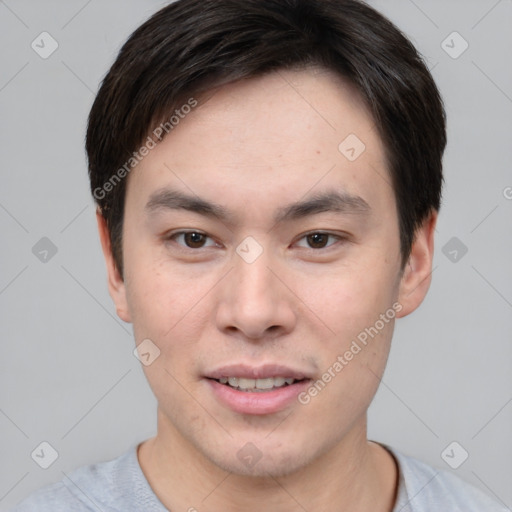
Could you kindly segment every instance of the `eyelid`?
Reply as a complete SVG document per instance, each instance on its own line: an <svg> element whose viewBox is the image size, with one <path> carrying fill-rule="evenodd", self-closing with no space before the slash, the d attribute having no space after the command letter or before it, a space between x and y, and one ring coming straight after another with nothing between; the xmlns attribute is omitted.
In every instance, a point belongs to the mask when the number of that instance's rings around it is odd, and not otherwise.
<svg viewBox="0 0 512 512"><path fill-rule="evenodd" d="M167 241L172 241L177 243L178 246L182 249L190 251L197 251L202 249L206 249L215 246L219 246L219 244L215 241L213 237L202 231L197 229L183 229L166 233L163 238ZM188 234L189 233L195 233L199 234L212 241L214 243L211 245L207 245L197 248L192 248L180 243L176 242L176 239L179 236Z"/></svg>
<svg viewBox="0 0 512 512"><path fill-rule="evenodd" d="M293 243L295 244L311 235L316 234L326 235L333 238L337 239L337 242L341 242L343 243L349 241L349 235L346 233L335 233L330 231L318 230L312 230L301 235L297 238L297 242ZM320 248L304 247L300 247L310 251L318 252L327 250L332 247L336 245L336 241L335 243L330 244L325 247Z"/></svg>

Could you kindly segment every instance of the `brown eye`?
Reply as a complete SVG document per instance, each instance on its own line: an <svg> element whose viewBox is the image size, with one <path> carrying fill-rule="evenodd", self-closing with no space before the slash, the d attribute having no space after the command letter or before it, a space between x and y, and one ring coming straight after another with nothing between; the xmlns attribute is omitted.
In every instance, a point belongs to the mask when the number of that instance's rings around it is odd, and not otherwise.
<svg viewBox="0 0 512 512"><path fill-rule="evenodd" d="M215 243L210 237L203 233L194 231L180 231L182 232L177 232L167 238L170 240L173 240L179 245L185 248L198 249L215 246Z"/></svg>
<svg viewBox="0 0 512 512"><path fill-rule="evenodd" d="M326 247L330 235L323 233L312 233L314 234L307 235L307 241L310 247L313 248L317 249Z"/></svg>
<svg viewBox="0 0 512 512"><path fill-rule="evenodd" d="M205 235L195 232L191 232L187 233L184 233L183 235L185 243L188 247L193 248L198 248L203 247L204 244L206 239Z"/></svg>
<svg viewBox="0 0 512 512"><path fill-rule="evenodd" d="M318 231L303 235L303 236L296 245L303 248L317 250L326 249L334 245L338 242L342 242L346 239L344 236L338 235L331 233Z"/></svg>

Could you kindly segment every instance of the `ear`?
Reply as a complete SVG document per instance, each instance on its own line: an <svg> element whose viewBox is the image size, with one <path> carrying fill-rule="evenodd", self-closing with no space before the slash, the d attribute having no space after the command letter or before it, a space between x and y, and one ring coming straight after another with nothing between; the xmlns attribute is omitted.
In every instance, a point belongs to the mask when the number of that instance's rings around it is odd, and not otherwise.
<svg viewBox="0 0 512 512"><path fill-rule="evenodd" d="M98 208L96 212L96 216L100 240L106 264L108 280L108 286L110 295L115 305L118 316L125 322L131 322L131 318L127 301L125 284L115 263L112 251L109 232L106 221Z"/></svg>
<svg viewBox="0 0 512 512"><path fill-rule="evenodd" d="M431 280L432 265L434 248L434 235L438 214L433 210L429 217L424 221L421 227L417 229L414 241L412 245L410 257L403 271L400 283L398 300L402 306L402 310L395 315L400 318L406 316L418 308L421 303L424 299L430 286Z"/></svg>

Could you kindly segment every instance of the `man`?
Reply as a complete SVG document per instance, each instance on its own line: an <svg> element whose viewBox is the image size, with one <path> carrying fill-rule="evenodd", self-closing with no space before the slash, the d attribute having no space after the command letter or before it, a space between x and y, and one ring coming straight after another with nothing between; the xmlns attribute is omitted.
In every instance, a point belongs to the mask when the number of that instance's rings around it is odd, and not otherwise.
<svg viewBox="0 0 512 512"><path fill-rule="evenodd" d="M385 368L395 321L418 308L430 285L434 231L441 199L442 155L446 144L444 110L437 88L413 46L390 22L359 0L179 0L158 12L129 38L104 81L91 111L87 136L91 190L96 201L99 233L107 266L109 290L121 319L133 323L135 339L148 381L158 401L158 433L115 460L75 470L72 486L64 481L41 489L15 510L286 511L504 511L481 492L446 472L437 470L367 438L366 415Z"/></svg>

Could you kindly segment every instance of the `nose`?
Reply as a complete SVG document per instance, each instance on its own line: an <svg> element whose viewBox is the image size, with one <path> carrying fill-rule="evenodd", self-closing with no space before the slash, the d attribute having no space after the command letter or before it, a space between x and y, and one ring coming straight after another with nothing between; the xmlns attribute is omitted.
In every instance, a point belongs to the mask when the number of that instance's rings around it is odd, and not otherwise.
<svg viewBox="0 0 512 512"><path fill-rule="evenodd" d="M289 288L285 285L286 277L277 263L272 261L264 251L256 260L249 263L237 254L233 255L233 267L222 284L217 312L217 327L224 332L233 334L237 333L248 339L255 340L274 339L291 332L295 326L298 318L295 298Z"/></svg>

